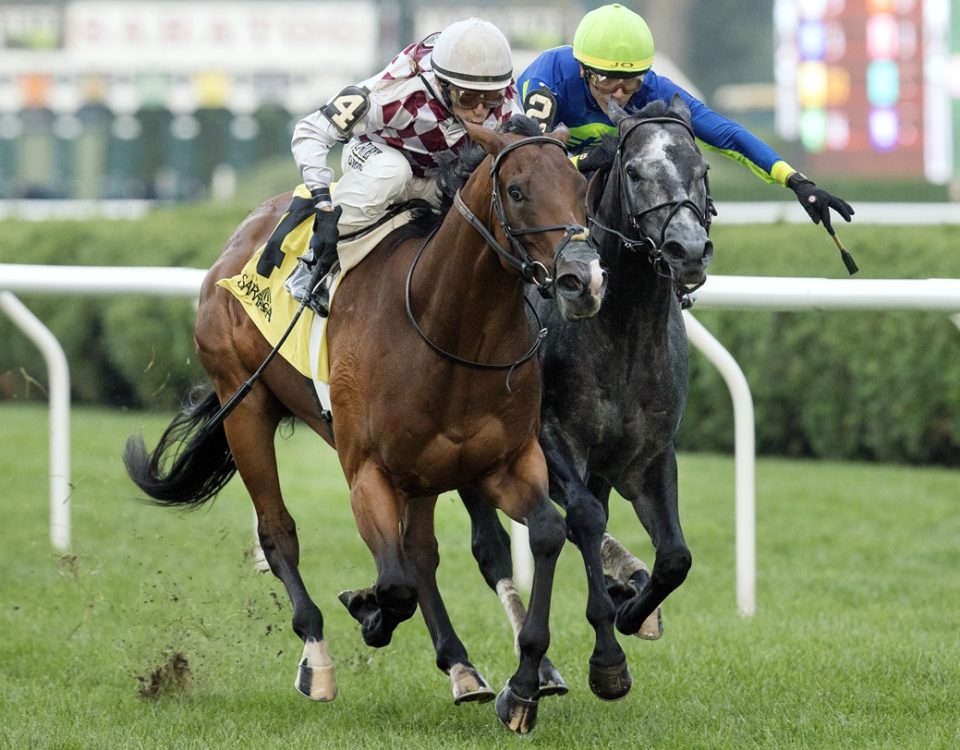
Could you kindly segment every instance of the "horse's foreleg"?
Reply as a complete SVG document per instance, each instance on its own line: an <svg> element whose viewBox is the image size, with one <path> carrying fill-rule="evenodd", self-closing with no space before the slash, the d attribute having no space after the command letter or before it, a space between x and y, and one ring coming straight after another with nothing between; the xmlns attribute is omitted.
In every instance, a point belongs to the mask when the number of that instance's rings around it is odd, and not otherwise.
<svg viewBox="0 0 960 750"><path fill-rule="evenodd" d="M614 631L615 606L607 590L601 559L601 543L607 520L604 506L585 486L570 449L558 431L546 422L541 429L540 442L548 461L551 495L567 509L566 521L570 536L581 552L586 574L588 590L586 616L595 632L595 646L590 658L589 683L592 692L602 700L619 700L629 692L632 682L625 655L616 638Z"/></svg>
<svg viewBox="0 0 960 750"><path fill-rule="evenodd" d="M407 565L401 548L400 529L405 499L400 497L378 466L369 462L362 465L350 480L350 501L358 531L371 552L377 568L377 580L372 588L341 593L339 598L351 614L362 626L362 635L366 644L373 647L387 646L397 625L413 616L417 606L416 576Z"/></svg>
<svg viewBox="0 0 960 750"><path fill-rule="evenodd" d="M478 488L482 495L513 519L525 523L529 530L530 547L535 562L529 609L516 639L520 652L518 668L498 696L496 706L498 717L510 729L521 734L531 731L535 725L539 699L540 665L550 643L549 615L556 562L565 539L565 526L562 516L550 501L547 492L546 468L542 452L536 441L531 441L510 467L487 478Z"/></svg>
<svg viewBox="0 0 960 750"><path fill-rule="evenodd" d="M299 545L294 521L285 507L280 489L274 445L274 434L280 419L264 390L260 389L251 393L224 422L228 440L240 474L256 508L260 544L271 571L284 584L293 607L292 628L305 643L294 687L303 694L315 701L331 701L336 697L337 691L333 662L323 635L323 616L309 595L299 572Z"/></svg>
<svg viewBox="0 0 960 750"><path fill-rule="evenodd" d="M619 608L616 619L617 629L626 634L636 633L669 594L684 582L692 563L691 553L684 539L679 519L677 491L677 468L673 446L656 458L636 482L632 479L618 490L631 501L638 517L650 536L655 548L654 568L644 582L642 574L634 578L641 587L636 597L631 598Z"/></svg>
<svg viewBox="0 0 960 750"><path fill-rule="evenodd" d="M481 573L489 587L496 592L513 631L515 652L519 658L520 651L516 640L526 615L526 609L514 584L513 575L510 537L504 529L495 509L484 501L482 496L474 486L460 488L459 493L471 519L472 551ZM564 695L569 691L566 683L547 655L543 656L540 667L540 696Z"/></svg>
<svg viewBox="0 0 960 750"><path fill-rule="evenodd" d="M495 694L483 677L469 661L466 648L454 630L437 585L436 573L439 563L439 553L435 534L434 515L436 496L413 499L407 503L402 536L403 550L406 557L414 566L417 573L418 601L435 649L437 667L449 675L455 704L466 702L484 702L492 699Z"/></svg>
<svg viewBox="0 0 960 750"><path fill-rule="evenodd" d="M643 561L636 557L608 532L603 535L601 553L604 575L607 580L607 590L617 609L644 588L649 577L649 569ZM639 638L647 640L658 640L663 634L662 609L658 606L643 622L635 634ZM607 480L595 474L590 474L587 481L588 490L597 498L603 507L605 515L609 520L609 497L612 487Z"/></svg>

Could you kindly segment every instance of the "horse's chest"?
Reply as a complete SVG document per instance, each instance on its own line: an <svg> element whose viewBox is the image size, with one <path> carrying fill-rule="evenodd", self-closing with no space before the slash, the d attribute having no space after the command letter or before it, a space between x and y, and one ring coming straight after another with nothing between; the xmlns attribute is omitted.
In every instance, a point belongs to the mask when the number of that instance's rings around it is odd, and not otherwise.
<svg viewBox="0 0 960 750"><path fill-rule="evenodd" d="M629 466L636 466L638 461L645 461L658 455L673 442L677 423L673 415L663 411L652 410L639 413L629 417L622 415L599 426L590 445L585 447L587 467L592 471L607 476L617 476Z"/></svg>
<svg viewBox="0 0 960 750"><path fill-rule="evenodd" d="M428 430L412 442L397 446L396 468L407 475L407 483L411 486L439 490L451 489L474 481L487 473L494 467L506 464L521 444L535 437L535 422L531 421L524 425L509 424L494 418L487 418L468 425Z"/></svg>
<svg viewBox="0 0 960 750"><path fill-rule="evenodd" d="M610 377L606 382L598 382L591 398L578 398L575 407L569 406L556 415L564 425L564 431L574 439L589 458L590 465L617 465L633 461L638 453L656 454L673 441L682 413L682 394L673 388L647 380L641 385Z"/></svg>

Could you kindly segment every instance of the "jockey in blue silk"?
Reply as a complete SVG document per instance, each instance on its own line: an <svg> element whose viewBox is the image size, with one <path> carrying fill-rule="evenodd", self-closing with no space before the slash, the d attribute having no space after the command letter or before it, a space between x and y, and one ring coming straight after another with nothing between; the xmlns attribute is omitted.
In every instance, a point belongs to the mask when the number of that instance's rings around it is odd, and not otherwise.
<svg viewBox="0 0 960 750"><path fill-rule="evenodd" d="M674 95L679 95L690 109L694 133L707 147L744 165L762 180L791 188L812 220L832 231L830 208L849 222L854 211L848 203L828 193L792 167L771 147L737 123L715 112L667 77L657 75L651 68L654 58L654 42L649 28L642 17L619 3L600 7L586 14L576 29L572 46L557 47L540 54L518 78L518 88L526 114L544 122L548 130L562 122L570 131L568 148L582 172L594 171L600 164L590 158L592 150L605 134L616 135L617 131L606 111L612 98L620 107L641 108L652 100L661 100L668 104Z"/></svg>

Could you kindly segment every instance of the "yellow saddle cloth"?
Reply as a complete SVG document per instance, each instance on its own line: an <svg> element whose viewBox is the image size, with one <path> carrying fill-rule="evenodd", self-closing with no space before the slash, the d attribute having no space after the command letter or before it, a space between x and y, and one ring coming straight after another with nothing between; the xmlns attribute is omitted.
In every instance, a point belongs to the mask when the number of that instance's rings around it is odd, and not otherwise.
<svg viewBox="0 0 960 750"><path fill-rule="evenodd" d="M242 304L245 311L271 346L276 346L286 331L300 304L285 288L284 283L295 268L299 257L306 251L312 233L314 213L313 202L308 190L301 184L295 190L290 205L267 242L255 252L238 275L218 281L218 285L232 293ZM278 352L304 376L329 384L329 364L325 332L327 319L318 316L307 306ZM330 291L331 302L342 278L391 232L411 220L411 211L399 213L359 238L338 243L338 250L341 269Z"/></svg>
<svg viewBox="0 0 960 750"><path fill-rule="evenodd" d="M242 304L247 314L257 327L269 344L275 346L287 329L300 304L284 287L284 282L295 269L299 256L307 249L313 226L313 210L309 191L301 184L294 192L294 198L289 209L284 214L269 241L256 251L240 273L232 278L219 280L218 285L230 291ZM321 338L320 361L313 370L310 355L310 337L316 314L307 306L278 353L305 376L329 382L325 337ZM267 262L262 262L265 251L271 255ZM301 199L306 208L302 208L296 198Z"/></svg>

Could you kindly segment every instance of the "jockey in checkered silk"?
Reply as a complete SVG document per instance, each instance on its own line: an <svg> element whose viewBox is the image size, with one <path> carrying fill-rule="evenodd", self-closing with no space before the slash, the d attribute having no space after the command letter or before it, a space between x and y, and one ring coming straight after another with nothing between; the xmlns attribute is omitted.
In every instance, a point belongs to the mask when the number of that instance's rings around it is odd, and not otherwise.
<svg viewBox="0 0 960 750"><path fill-rule="evenodd" d="M576 162L581 171L590 172L603 165L603 150L592 150L604 135L618 132L606 112L611 99L622 108L631 107L638 109L658 98L668 104L674 95L679 95L690 109L694 134L708 147L742 164L763 180L791 188L812 220L831 229L831 207L848 222L854 212L848 203L822 189L783 160L775 150L740 125L716 113L668 78L656 74L651 68L654 58L654 44L651 32L642 17L619 3L602 6L586 14L576 29L572 46L554 48L539 55L517 79L526 114L544 122L548 130L560 122L571 131L567 149L578 156Z"/></svg>
<svg viewBox="0 0 960 750"><path fill-rule="evenodd" d="M438 156L455 153L468 142L464 121L494 129L521 111L512 77L512 54L506 38L494 24L474 17L454 24L401 51L384 70L355 86L348 86L316 111L300 120L294 130L291 149L304 183L315 200L316 216L310 246L286 286L299 301L307 295L311 308L325 316L331 280L327 274L336 259L338 236L366 227L382 216L388 206L418 197L438 205L435 174ZM325 164L330 148L342 142L342 176L338 181L333 198L329 187L335 173Z"/></svg>

